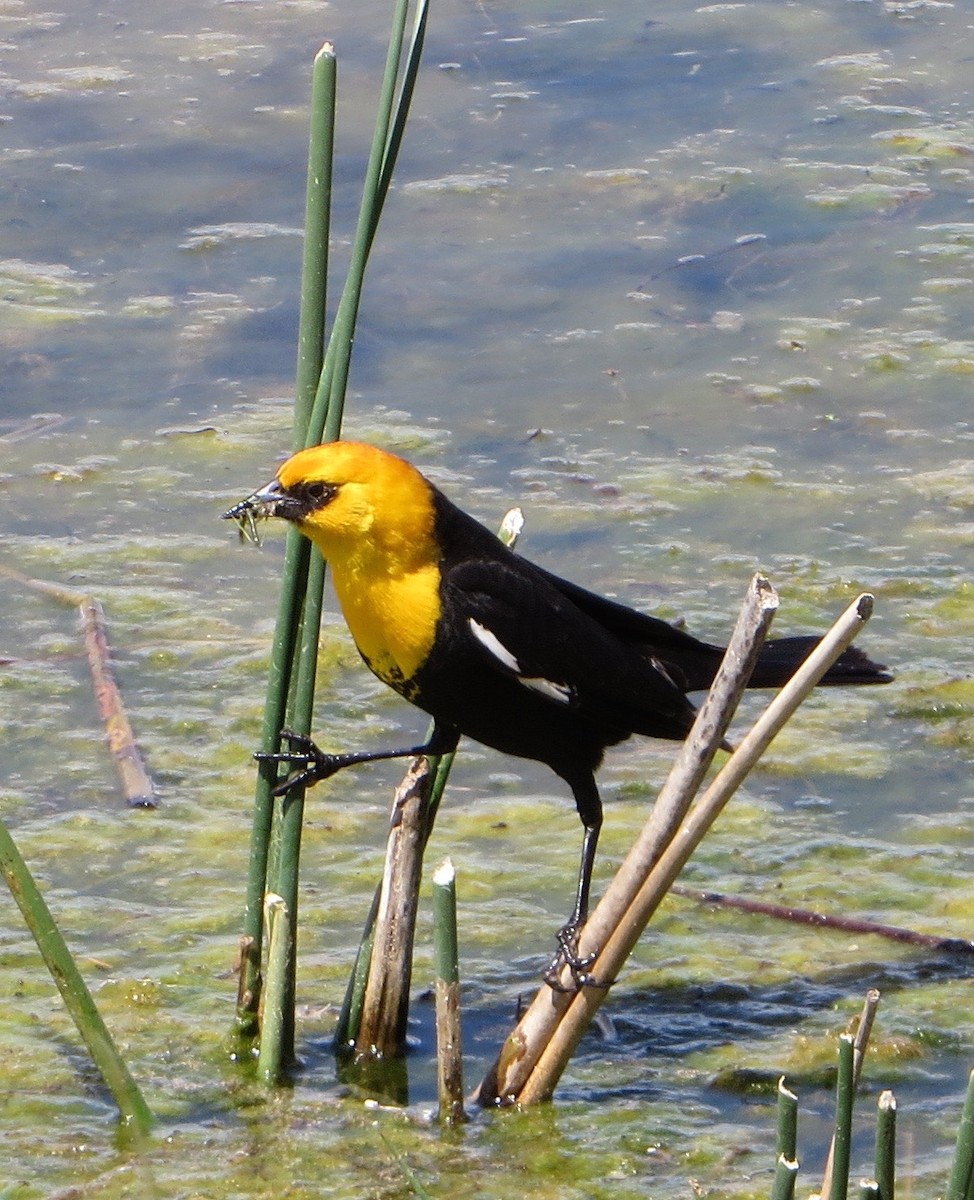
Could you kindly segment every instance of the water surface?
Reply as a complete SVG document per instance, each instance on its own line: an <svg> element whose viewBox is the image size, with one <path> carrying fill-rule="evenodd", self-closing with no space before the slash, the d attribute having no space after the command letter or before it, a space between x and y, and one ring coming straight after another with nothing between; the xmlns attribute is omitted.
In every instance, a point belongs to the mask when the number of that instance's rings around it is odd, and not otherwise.
<svg viewBox="0 0 974 1200"><path fill-rule="evenodd" d="M612 997L613 1036L587 1038L555 1104L544 1112L479 1122L456 1144L364 1106L338 1082L327 1044L375 878L395 766L349 774L318 790L309 806L300 983L302 1075L285 1095L253 1090L226 1060L256 742L282 547L271 535L260 552L238 544L218 514L272 474L289 438L310 60L325 37L338 45L341 97L335 265L347 254L389 17L384 3L93 4L80 0L61 13L30 2L0 6L3 62L0 532L3 560L27 573L94 591L106 605L121 683L163 803L155 813L124 809L104 750L73 614L6 582L0 592L0 710L5 730L2 812L35 870L164 1129L156 1149L134 1159L115 1149L111 1116L14 910L0 932L0 970L9 982L1 1029L10 1086L2 1119L16 1195L87 1194L409 1195L406 1165L438 1196L474 1178L481 1194L685 1195L690 1178L729 1195L767 1194L774 1147L768 1103L713 1086L736 1068L787 1074L802 1094L809 1188L825 1140L834 1040L874 982L884 990L855 1169L869 1170L873 1094L892 1085L899 1096L903 1171L920 1195L942 1188L972 1049L966 970L892 945L668 902ZM864 643L898 672L893 688L815 698L782 737L687 871L697 885L845 912L961 938L970 932L971 591L972 124L965 6L856 2L572 7L441 2L434 7L422 83L367 284L351 385L348 431L406 453L488 523L516 501L528 516L522 551L547 567L723 638L754 569L767 570L781 594L780 631L818 631L863 588L878 600ZM568 905L580 831L561 785L543 769L466 747L430 855L458 864L471 1082L507 1032L518 993L530 992ZM336 616L324 636L318 727L333 746L396 744L424 722L365 675ZM646 742L613 752L601 776L608 810L600 877L625 853L673 753ZM410 1116L432 1097L430 1012L417 1002ZM427 915L423 914L416 985L429 979Z"/></svg>

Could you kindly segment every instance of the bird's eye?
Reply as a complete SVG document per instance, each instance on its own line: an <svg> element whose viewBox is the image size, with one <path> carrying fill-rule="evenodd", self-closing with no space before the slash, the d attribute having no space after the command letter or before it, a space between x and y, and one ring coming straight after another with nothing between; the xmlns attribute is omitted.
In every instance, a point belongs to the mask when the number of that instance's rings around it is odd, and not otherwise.
<svg viewBox="0 0 974 1200"><path fill-rule="evenodd" d="M320 508L329 502L336 494L337 488L324 482L315 482L307 484L302 490L309 508Z"/></svg>

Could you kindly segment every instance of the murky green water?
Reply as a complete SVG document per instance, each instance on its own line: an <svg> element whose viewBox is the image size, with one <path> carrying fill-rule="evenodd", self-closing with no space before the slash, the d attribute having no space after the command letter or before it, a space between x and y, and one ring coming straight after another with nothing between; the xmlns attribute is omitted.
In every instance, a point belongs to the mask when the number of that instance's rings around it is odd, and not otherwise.
<svg viewBox="0 0 974 1200"><path fill-rule="evenodd" d="M127 812L116 795L72 613L4 581L0 601L0 716L4 730L3 808L162 1123L159 1143L141 1155L115 1145L112 1117L13 906L0 926L2 1125L10 1195L309 1196L409 1196L409 1170L434 1194L625 1196L767 1195L773 1156L771 1109L713 1085L735 1067L787 1073L802 1095L807 1190L822 1159L835 1038L873 983L884 990L855 1161L868 1171L874 1093L893 1085L900 1101L901 1169L918 1196L942 1189L974 1037L966 970L888 944L668 902L612 997L613 1036L589 1036L551 1108L483 1120L450 1140L412 1120L432 1097L431 1013L417 1001L409 1115L371 1111L338 1083L327 1044L377 870L393 767L339 777L309 804L300 986L303 1071L292 1092L271 1096L240 1079L224 1055L248 841L252 768L282 543L240 547L218 514L268 476L287 445L302 212L308 61L326 36L338 43L342 97L336 264L348 246L388 19L385 3L262 2L44 6L1 2L0 345L0 555L23 572L92 590L106 605L123 692L163 801L157 812ZM782 596L779 630L818 630L862 588L878 596L866 643L899 674L894 688L815 699L782 737L686 873L696 884L968 938L971 914L972 422L974 275L973 134L967 6L852 2L571 7L437 2L408 139L369 278L354 367L348 431L405 451L487 522L517 500L528 515L523 551L553 569L723 637L754 568L767 569ZM530 991L567 907L579 836L571 805L545 770L466 748L430 853L458 863L470 1082L505 1036L518 994ZM336 618L325 637L318 726L333 745L380 745L424 724L365 675ZM672 754L645 742L613 753L602 775L608 815L600 877L624 854ZM424 914L416 981L430 973Z"/></svg>

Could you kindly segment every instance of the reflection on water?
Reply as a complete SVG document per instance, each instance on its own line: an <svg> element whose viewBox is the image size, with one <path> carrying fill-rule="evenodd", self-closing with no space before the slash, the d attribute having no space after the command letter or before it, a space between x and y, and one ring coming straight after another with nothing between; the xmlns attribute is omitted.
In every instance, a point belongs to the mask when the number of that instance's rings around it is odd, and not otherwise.
<svg viewBox="0 0 974 1200"><path fill-rule="evenodd" d="M781 631L817 630L861 588L877 592L877 614L864 641L900 675L882 694L816 698L783 738L691 869L704 887L757 891L958 936L969 935L971 370L974 248L964 7L879 3L605 6L594 12L447 1L436 5L413 118L368 280L349 403L351 430L411 454L459 501L490 523L516 499L528 514L524 553L565 574L723 638L753 569L768 569L782 596ZM308 61L325 37L338 45L341 98L335 264L347 254L388 18L386 4L248 3L42 7L29 1L0 8L4 47L0 197L0 493L3 557L25 572L94 590L106 606L121 682L165 804L156 815L127 813L115 802L72 617L7 584L0 595L0 709L5 727L4 812L102 985L100 996L156 1106L180 1122L179 1142L200 1147L200 1176L221 1193L242 1132L212 1052L229 1023L228 969L242 901L251 773L281 546L239 547L217 519L227 504L264 479L288 444L304 177ZM590 1103L479 1130L456 1161L440 1162L435 1143L400 1145L446 1187L458 1163L486 1192L517 1163L524 1189L587 1196L585 1177L616 1179L614 1195L684 1193L688 1174L704 1178L734 1141L771 1146L769 1115L708 1097L705 1084L729 1063L802 1072L860 1002L853 982L825 1007L792 1013L788 1030L731 1025L723 1051L704 1035L674 1060L591 1044L567 1081L565 1097L606 1100L596 1122ZM575 815L545 771L468 749L436 838L459 861L472 1040L485 1061L544 959L574 871ZM234 1179L240 1194L270 1195L333 1149L350 1196L373 1184L355 1163L390 1158L347 1106L321 1111L336 1089L325 1044L374 880L390 772L377 768L322 789L309 808L302 1025L310 1060L286 1114L274 1100L242 1096L269 1124L254 1140L260 1176ZM901 951L734 921L675 902L639 953L646 985L615 997L620 1029L640 1025L654 987L709 989L715 979L772 993L810 975L901 961ZM19 998L2 1027L20 1110L4 1126L17 1169L59 1188L76 1179L78 1129L89 1146L85 1179L115 1167L103 1111L81 1098L40 1157L25 1113L80 1092L71 1036L15 920L0 949ZM890 1079L925 1151L909 1165L920 1191L942 1175L972 1034L960 982L931 977L890 993L881 1012L874 1084ZM337 620L324 638L319 725L335 744L377 744L423 722L365 677ZM609 757L604 874L639 824L671 752L645 743ZM418 1010L415 1094L427 1098L428 1015ZM162 1150L156 1168L175 1182L184 1168ZM570 1180L540 1144L571 1154Z"/></svg>

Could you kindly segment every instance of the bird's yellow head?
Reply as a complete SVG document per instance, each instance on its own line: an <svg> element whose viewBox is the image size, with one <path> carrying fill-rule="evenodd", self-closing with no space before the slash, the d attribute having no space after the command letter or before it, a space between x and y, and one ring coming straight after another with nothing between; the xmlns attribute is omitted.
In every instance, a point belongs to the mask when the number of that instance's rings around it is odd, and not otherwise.
<svg viewBox="0 0 974 1200"><path fill-rule="evenodd" d="M409 569L435 558L433 492L429 483L411 464L392 454L363 443L337 441L298 451L280 467L276 479L224 514L244 524L265 517L278 517L293 522L318 548L334 569L368 562L374 569L385 563L385 570Z"/></svg>

